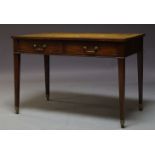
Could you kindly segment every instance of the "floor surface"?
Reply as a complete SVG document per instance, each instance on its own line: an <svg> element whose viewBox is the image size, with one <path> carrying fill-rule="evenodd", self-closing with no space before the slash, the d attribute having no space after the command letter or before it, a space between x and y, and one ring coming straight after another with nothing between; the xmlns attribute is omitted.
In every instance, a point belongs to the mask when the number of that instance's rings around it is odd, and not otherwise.
<svg viewBox="0 0 155 155"><path fill-rule="evenodd" d="M21 77L21 99L20 114L16 115L14 112L14 90L13 75L10 73L6 73L2 74L0 84L1 87L0 92L0 129L23 129L21 130L34 129L38 130L47 129L45 130L54 129L75 129L79 130L83 129L94 130L92 129L101 130L107 129L112 130L120 130L119 117L118 90L118 85L117 68L106 69L101 67L96 68L92 66L90 67L72 69L66 68L60 69L51 69L51 89L50 102L46 102L44 91L44 76L43 71L27 72L29 71L22 72ZM155 129L155 95L154 91L155 85L153 81L155 78L155 74L150 70L148 77L148 74L144 76L144 111L142 112L138 111L138 97L137 74L136 69L127 69L126 88L126 130L139 129L141 130L146 129Z"/></svg>

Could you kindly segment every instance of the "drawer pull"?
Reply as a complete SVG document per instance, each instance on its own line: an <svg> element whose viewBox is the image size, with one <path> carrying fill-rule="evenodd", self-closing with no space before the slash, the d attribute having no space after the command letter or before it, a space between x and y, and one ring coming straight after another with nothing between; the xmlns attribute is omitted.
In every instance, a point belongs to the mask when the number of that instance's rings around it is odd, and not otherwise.
<svg viewBox="0 0 155 155"><path fill-rule="evenodd" d="M86 46L84 46L83 49L86 53L93 54L94 54L98 51L99 47L97 46L95 46L93 50L88 50L88 47Z"/></svg>
<svg viewBox="0 0 155 155"><path fill-rule="evenodd" d="M33 48L37 51L45 51L43 50L47 48L47 44L43 44L41 45L37 44L33 44Z"/></svg>
<svg viewBox="0 0 155 155"><path fill-rule="evenodd" d="M37 44L33 44L33 47L36 48L37 46Z"/></svg>
<svg viewBox="0 0 155 155"><path fill-rule="evenodd" d="M47 46L48 45L44 44L43 43L42 48L46 49L44 48L47 48Z"/></svg>

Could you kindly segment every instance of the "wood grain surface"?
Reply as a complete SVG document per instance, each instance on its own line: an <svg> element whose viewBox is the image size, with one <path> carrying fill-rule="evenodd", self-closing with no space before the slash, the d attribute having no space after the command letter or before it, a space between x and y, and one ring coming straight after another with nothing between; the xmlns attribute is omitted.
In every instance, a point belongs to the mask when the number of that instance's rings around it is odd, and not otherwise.
<svg viewBox="0 0 155 155"><path fill-rule="evenodd" d="M125 34L121 33L122 34L118 33L42 33L38 34L32 34L22 35L12 36L12 38L17 39L48 39L53 40L51 39L58 40L93 40L110 41L125 41L131 39L143 37L146 34L142 34L138 33L140 34L136 33L138 34L124 33Z"/></svg>

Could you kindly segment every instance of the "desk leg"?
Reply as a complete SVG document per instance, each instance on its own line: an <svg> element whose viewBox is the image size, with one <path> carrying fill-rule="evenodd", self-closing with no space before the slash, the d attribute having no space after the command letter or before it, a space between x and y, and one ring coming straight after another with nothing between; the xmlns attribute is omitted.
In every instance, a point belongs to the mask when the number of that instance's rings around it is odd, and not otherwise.
<svg viewBox="0 0 155 155"><path fill-rule="evenodd" d="M124 112L125 114L124 110L125 96L125 58L119 58L118 61L118 69L119 75L118 73L119 77L119 96L120 112L120 119L121 127L124 128L125 126L124 127L125 122L125 118L124 114L125 116Z"/></svg>
<svg viewBox="0 0 155 155"><path fill-rule="evenodd" d="M50 56L48 55L44 55L44 60L45 74L45 86L46 94L46 98L49 102L50 90Z"/></svg>
<svg viewBox="0 0 155 155"><path fill-rule="evenodd" d="M20 58L21 60L21 55L19 54L14 54L14 77L15 91L15 110L16 114L19 114L19 110L20 98L20 60L21 62Z"/></svg>
<svg viewBox="0 0 155 155"><path fill-rule="evenodd" d="M142 111L143 109L143 52L138 52L137 55L138 71L138 82L139 96L139 110Z"/></svg>

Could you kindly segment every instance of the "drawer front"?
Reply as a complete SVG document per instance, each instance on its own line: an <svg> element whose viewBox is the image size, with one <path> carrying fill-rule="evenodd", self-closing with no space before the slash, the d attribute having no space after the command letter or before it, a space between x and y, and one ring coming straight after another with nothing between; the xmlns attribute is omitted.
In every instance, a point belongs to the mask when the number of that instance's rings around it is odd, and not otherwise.
<svg viewBox="0 0 155 155"><path fill-rule="evenodd" d="M119 43L104 42L100 42L86 41L58 41L34 40L15 40L14 45L14 51L17 53L24 53L43 54L64 55L90 56L101 56L114 57L123 56L124 54L124 47L123 45Z"/></svg>
<svg viewBox="0 0 155 155"><path fill-rule="evenodd" d="M111 43L104 43L96 42L98 43L92 42L78 42L80 43L76 42L71 42L73 43L69 43L65 44L64 50L65 48L65 53L67 53L69 55L78 55L95 56L108 56L117 57L120 53L122 49L122 47L117 44Z"/></svg>
<svg viewBox="0 0 155 155"><path fill-rule="evenodd" d="M60 42L52 41L53 42L47 41L34 41L24 40L20 40L16 42L15 47L15 51L17 52L24 53L45 54L62 54L63 50L63 47L61 43Z"/></svg>

